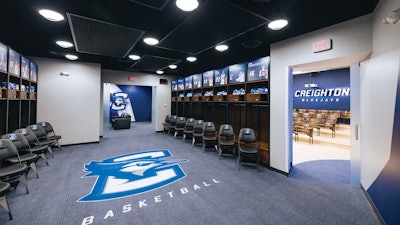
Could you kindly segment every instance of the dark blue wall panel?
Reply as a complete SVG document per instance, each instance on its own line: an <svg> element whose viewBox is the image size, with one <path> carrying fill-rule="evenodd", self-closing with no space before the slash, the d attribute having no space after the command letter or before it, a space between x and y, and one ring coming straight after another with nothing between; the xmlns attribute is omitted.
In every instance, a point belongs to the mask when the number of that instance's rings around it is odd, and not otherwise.
<svg viewBox="0 0 400 225"><path fill-rule="evenodd" d="M151 121L152 103L152 87L146 86L121 85L117 85L122 91L123 92L127 93L131 103L135 117L136 121Z"/></svg>

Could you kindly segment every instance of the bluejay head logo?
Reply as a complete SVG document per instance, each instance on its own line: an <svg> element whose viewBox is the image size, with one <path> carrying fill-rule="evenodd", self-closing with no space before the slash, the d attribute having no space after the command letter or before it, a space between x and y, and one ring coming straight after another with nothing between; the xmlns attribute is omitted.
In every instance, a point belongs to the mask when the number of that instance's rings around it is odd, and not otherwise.
<svg viewBox="0 0 400 225"><path fill-rule="evenodd" d="M186 176L178 163L189 161L187 160L164 160L164 158L172 156L168 150L156 150L152 151L140 152L111 158L100 161L92 161L88 164L84 165L84 171L88 172L84 177L98 176L95 184L92 189L91 193L77 201L81 202L109 200L119 198L135 195L153 190L162 187L178 180Z"/></svg>
<svg viewBox="0 0 400 225"><path fill-rule="evenodd" d="M111 109L114 110L123 110L127 107L126 106L130 101L127 93L119 92L114 93L110 94L110 99L112 103L111 105Z"/></svg>

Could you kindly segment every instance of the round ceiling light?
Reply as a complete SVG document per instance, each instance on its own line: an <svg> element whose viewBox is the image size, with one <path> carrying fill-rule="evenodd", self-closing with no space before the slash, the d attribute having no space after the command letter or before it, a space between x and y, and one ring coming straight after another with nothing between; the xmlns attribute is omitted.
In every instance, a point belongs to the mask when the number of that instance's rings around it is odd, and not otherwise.
<svg viewBox="0 0 400 225"><path fill-rule="evenodd" d="M40 12L39 13L45 18L50 21L55 22L61 21L64 20L64 16L61 14L57 12L50 10L46 9L42 9L38 11Z"/></svg>
<svg viewBox="0 0 400 225"><path fill-rule="evenodd" d="M197 8L199 4L197 0L177 0L176 3L177 7L184 11L188 11L186 12L192 11Z"/></svg>
<svg viewBox="0 0 400 225"><path fill-rule="evenodd" d="M77 60L78 58L78 56L70 54L65 55L66 58L70 60Z"/></svg>
<svg viewBox="0 0 400 225"><path fill-rule="evenodd" d="M190 62L194 62L198 59L196 57L190 56L191 57L187 57L186 60Z"/></svg>
<svg viewBox="0 0 400 225"><path fill-rule="evenodd" d="M173 64L168 66L170 67L168 68L172 69L176 69L177 67L178 66Z"/></svg>
<svg viewBox="0 0 400 225"><path fill-rule="evenodd" d="M160 75L164 73L165 72L161 70L157 70L156 73Z"/></svg>
<svg viewBox="0 0 400 225"><path fill-rule="evenodd" d="M215 46L215 49L220 52L226 51L229 47L227 45L223 44Z"/></svg>
<svg viewBox="0 0 400 225"><path fill-rule="evenodd" d="M148 45L153 46L158 44L159 42L156 38L148 37L146 38L144 38L144 42Z"/></svg>
<svg viewBox="0 0 400 225"><path fill-rule="evenodd" d="M69 48L73 47L73 44L69 42L65 41L56 41L56 44L63 48Z"/></svg>
<svg viewBox="0 0 400 225"><path fill-rule="evenodd" d="M133 60L139 60L141 57L137 55L129 55L129 58Z"/></svg>
<svg viewBox="0 0 400 225"><path fill-rule="evenodd" d="M269 23L268 22L268 27L272 30L279 30L285 27L286 25L287 27L288 21L284 19L277 19L279 20L275 20Z"/></svg>

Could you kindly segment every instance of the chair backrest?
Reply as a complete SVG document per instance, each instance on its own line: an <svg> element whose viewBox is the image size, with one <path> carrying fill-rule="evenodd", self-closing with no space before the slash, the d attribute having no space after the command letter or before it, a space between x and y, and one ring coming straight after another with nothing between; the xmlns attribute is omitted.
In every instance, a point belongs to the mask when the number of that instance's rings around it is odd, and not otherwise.
<svg viewBox="0 0 400 225"><path fill-rule="evenodd" d="M31 146L36 143L38 143L38 140L36 136L31 129L27 128L21 128L16 130L12 133L19 133L24 135L28 142L30 146Z"/></svg>
<svg viewBox="0 0 400 225"><path fill-rule="evenodd" d="M194 125L193 129L195 133L202 133L203 128L204 124L204 121L202 120L196 120Z"/></svg>
<svg viewBox="0 0 400 225"><path fill-rule="evenodd" d="M216 130L215 126L213 122L205 122L203 128L203 133L212 133L216 132Z"/></svg>
<svg viewBox="0 0 400 225"><path fill-rule="evenodd" d="M36 124L41 125L44 130L45 130L46 134L52 133L54 132L53 128L49 122L40 122Z"/></svg>
<svg viewBox="0 0 400 225"><path fill-rule="evenodd" d="M178 116L174 115L173 114L170 118L170 124L174 126L175 126L178 118Z"/></svg>
<svg viewBox="0 0 400 225"><path fill-rule="evenodd" d="M253 129L251 128L241 128L239 134L239 141L241 142L248 143L255 142L257 141L255 133Z"/></svg>
<svg viewBox="0 0 400 225"><path fill-rule="evenodd" d="M45 131L42 127L43 126L36 124L32 124L34 125L29 125L27 128L31 129L36 136L39 140L47 138L47 135Z"/></svg>
<svg viewBox="0 0 400 225"><path fill-rule="evenodd" d="M7 139L0 139L0 160L4 160L12 157L19 156L18 153L18 151L14 144L13 144L11 140Z"/></svg>
<svg viewBox="0 0 400 225"><path fill-rule="evenodd" d="M187 118L186 121L185 127L188 127L191 128L189 127L193 128L196 120L193 118Z"/></svg>
<svg viewBox="0 0 400 225"><path fill-rule="evenodd" d="M7 133L9 134L5 134L0 138L3 139L7 139L13 142L14 146L16 147L18 151L29 151L29 143L28 141L23 134L19 133Z"/></svg>
<svg viewBox="0 0 400 225"><path fill-rule="evenodd" d="M222 124L220 127L219 132L219 136L226 137L234 137L234 131L231 125L229 124Z"/></svg>
<svg viewBox="0 0 400 225"><path fill-rule="evenodd" d="M167 123L171 122L170 121L171 115L166 115L164 122Z"/></svg>
<svg viewBox="0 0 400 225"><path fill-rule="evenodd" d="M183 128L185 126L186 122L186 117L179 117L176 122L176 126L179 127Z"/></svg>

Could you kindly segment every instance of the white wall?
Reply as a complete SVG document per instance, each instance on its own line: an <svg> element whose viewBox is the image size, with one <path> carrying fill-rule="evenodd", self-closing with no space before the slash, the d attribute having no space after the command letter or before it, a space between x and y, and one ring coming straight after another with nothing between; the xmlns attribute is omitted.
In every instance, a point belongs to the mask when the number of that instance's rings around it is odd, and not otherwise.
<svg viewBox="0 0 400 225"><path fill-rule="evenodd" d="M398 76L400 65L400 22L394 25L385 24L381 22L387 12L400 7L400 0L380 1L374 12L373 23L373 53L370 60L362 64L361 69L361 121L362 125L361 130L362 143L361 184L367 190L382 170L389 158L391 145L393 125L396 94Z"/></svg>
<svg viewBox="0 0 400 225"><path fill-rule="evenodd" d="M289 93L292 93L289 89L289 79L293 79L289 76L289 69L314 62L329 65L334 65L336 61L343 66L360 61L372 52L372 16L368 15L307 34L293 38L271 45L271 90L270 94L271 110L271 124L270 128L271 132L270 140L270 166L281 171L288 173L290 168L290 143L292 139L291 129L289 121L291 117L291 107L292 103L289 99ZM317 53L312 53L312 43L316 41L331 38L333 42L333 50Z"/></svg>
<svg viewBox="0 0 400 225"><path fill-rule="evenodd" d="M38 76L38 96L37 121L47 121L52 124L57 134L62 136L60 143L63 145L80 143L99 142L99 122L100 114L99 110L100 104L99 100L100 92L100 74L101 68L99 64L74 62L65 60L60 60L41 58L32 58L32 61L38 64L39 71ZM70 76L59 76L60 72L68 72Z"/></svg>
<svg viewBox="0 0 400 225"><path fill-rule="evenodd" d="M149 86L153 87L152 92L153 93L152 100L152 123L155 131L162 131L163 127L162 123L164 120L166 115L171 113L171 83L172 77L164 75L159 75L131 72L111 70L102 70L101 81L103 83L111 83L121 85L130 85L145 86ZM168 85L160 85L160 79L168 79ZM137 81L129 81L129 76L135 76ZM101 119L101 121L101 127L103 124Z"/></svg>

